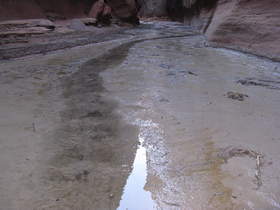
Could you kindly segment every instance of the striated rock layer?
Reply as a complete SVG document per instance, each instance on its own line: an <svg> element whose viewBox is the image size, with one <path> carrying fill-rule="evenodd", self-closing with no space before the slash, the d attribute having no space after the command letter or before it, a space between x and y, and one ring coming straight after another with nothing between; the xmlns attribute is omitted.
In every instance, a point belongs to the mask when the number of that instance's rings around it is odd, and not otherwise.
<svg viewBox="0 0 280 210"><path fill-rule="evenodd" d="M280 0L167 0L139 0L137 1L140 5L140 16L156 16L167 15L173 19L182 21L193 26L198 29L201 29L206 35L211 45L214 46L235 49L259 55L270 58L274 60L280 61Z"/></svg>
<svg viewBox="0 0 280 210"><path fill-rule="evenodd" d="M117 17L123 21L138 25L138 21L137 13L141 16L169 16L176 20L184 20L186 24L190 24L203 30L212 46L224 47L248 52L267 57L275 60L280 61L280 1L278 0L180 0L98 0L9 0L0 0L0 21L7 20L48 18L50 20L92 17L96 18L100 13L105 14L112 12L113 16ZM108 8L94 7L95 3L100 2L100 5L105 2Z"/></svg>
<svg viewBox="0 0 280 210"><path fill-rule="evenodd" d="M67 19L85 17L89 16L89 14L93 5L97 0L39 0L0 0L0 21L7 20L29 19L48 18L53 20L60 19ZM131 23L138 23L136 6L134 0L111 0L107 1L113 12L114 16L124 21L127 21Z"/></svg>
<svg viewBox="0 0 280 210"><path fill-rule="evenodd" d="M109 0L108 3L108 5L112 8L113 14L114 14L122 20L122 21L127 22L134 24L139 24L139 20L137 16L137 10L135 0Z"/></svg>
<svg viewBox="0 0 280 210"><path fill-rule="evenodd" d="M235 0L220 0L217 6L211 23L206 31L206 35L212 45L222 47L230 48L244 51L270 58L274 60L280 61L280 1L278 0Z"/></svg>
<svg viewBox="0 0 280 210"><path fill-rule="evenodd" d="M138 3L140 8L139 9L139 15L145 17L158 16L158 17L162 16L166 16L169 14L167 13L168 1L166 0L137 0Z"/></svg>
<svg viewBox="0 0 280 210"><path fill-rule="evenodd" d="M86 5L87 7L86 1L81 1L59 0L60 1L54 0L50 0L46 1L42 0L34 1L36 0L0 0L0 20L9 20L26 19L45 18L48 16L56 14L58 16L65 18L70 18L81 17L86 16L85 11L86 13Z"/></svg>

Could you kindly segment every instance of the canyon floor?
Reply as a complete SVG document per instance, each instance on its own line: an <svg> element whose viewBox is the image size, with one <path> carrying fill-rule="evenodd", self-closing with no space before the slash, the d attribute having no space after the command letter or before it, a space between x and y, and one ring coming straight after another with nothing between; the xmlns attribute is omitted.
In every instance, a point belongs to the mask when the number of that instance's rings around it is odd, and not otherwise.
<svg viewBox="0 0 280 210"><path fill-rule="evenodd" d="M66 210L138 210L166 209L170 210L239 209L280 209L280 63L235 51L209 47L205 38L186 26L175 22L142 22L139 27L116 32L98 43L15 59L1 60L0 67L0 210L45 210L49 209Z"/></svg>

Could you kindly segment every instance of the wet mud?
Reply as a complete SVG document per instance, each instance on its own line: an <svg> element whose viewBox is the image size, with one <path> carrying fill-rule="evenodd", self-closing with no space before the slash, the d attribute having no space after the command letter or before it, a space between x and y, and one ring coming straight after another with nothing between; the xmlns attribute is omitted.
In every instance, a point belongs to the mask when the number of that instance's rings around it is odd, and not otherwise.
<svg viewBox="0 0 280 210"><path fill-rule="evenodd" d="M119 115L115 111L119 104L114 100L103 97L102 94L105 90L102 79L99 75L102 71L120 64L126 56L128 48L133 44L131 43L116 48L97 58L87 62L80 67L80 70L68 77L62 79L65 101L65 109L61 114L61 124L54 134L52 147L58 150L54 156L50 158L50 163L51 169L47 171L47 175L46 179L54 189L61 188L66 184L71 186L75 193L70 193L66 195L54 192L58 200L53 207L58 209L69 208L74 209L83 207L85 209L116 209L121 198L123 187L131 170L138 142L138 128L123 121ZM76 199L75 203L71 202Z"/></svg>
<svg viewBox="0 0 280 210"><path fill-rule="evenodd" d="M0 138L0 210L29 209L81 209L86 210L133 209L168 209L172 210L197 209L279 209L279 143L279 93L278 89L279 71L280 64L234 51L209 48L205 43L205 39L189 28L179 24L164 22L144 24L138 28L131 29L121 33L120 38L84 48L71 49L51 54L4 62L0 64L0 96L5 99L0 104L0 128L2 134Z"/></svg>
<svg viewBox="0 0 280 210"><path fill-rule="evenodd" d="M234 209L251 208L255 209L272 208L278 205L267 200L266 189L273 182L277 182L276 179L267 180L267 173L270 166L263 163L276 154L271 149L260 147L264 142L259 131L268 129L261 126L257 120L253 126L248 126L248 131L244 131L246 123L251 123L251 117L245 113L250 112L254 117L258 118L259 113L256 109L276 110L276 106L269 108L257 99L257 95L263 95L266 90L261 91L242 88L234 79L246 75L257 75L262 78L274 72L269 71L279 64L269 62L240 53L203 47L203 40L194 35L193 37L171 38L140 42L130 47L128 55L121 65L108 69L102 73L107 91L106 95L113 97L120 103L119 113L133 125L140 121L152 123L148 128L143 125L139 124L140 128L144 126L146 134L144 142L147 152L147 181L143 188L146 192L138 193L137 197L132 196L131 200L142 199L147 191L151 193L156 206L143 205L145 209ZM266 118L270 123L273 138L277 137L277 128L271 124L274 118ZM139 207L137 202L131 202L131 209ZM260 66L267 71L255 70L256 66ZM278 196L278 191L275 187L274 196ZM274 97L273 104L277 104L278 100ZM126 196L126 189L127 185L124 189L124 196ZM238 125L244 125L243 129ZM270 93L275 96L276 92Z"/></svg>
<svg viewBox="0 0 280 210"><path fill-rule="evenodd" d="M236 82L238 83L245 86L258 86L267 88L271 89L280 90L280 81L275 80L271 79L272 80L267 79L263 79L249 78L245 78L247 79L239 80Z"/></svg>

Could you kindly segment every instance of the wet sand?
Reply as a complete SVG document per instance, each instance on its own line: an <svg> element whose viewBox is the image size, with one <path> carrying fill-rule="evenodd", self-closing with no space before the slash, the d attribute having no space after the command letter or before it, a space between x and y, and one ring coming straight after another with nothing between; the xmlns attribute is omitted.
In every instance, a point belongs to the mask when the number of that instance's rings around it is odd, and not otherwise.
<svg viewBox="0 0 280 210"><path fill-rule="evenodd" d="M128 30L116 39L98 44L55 52L44 56L38 55L0 63L1 84L0 153L0 210L29 209L189 209L280 209L279 155L280 141L279 137L280 73L280 64L234 51L205 47L205 38L192 32L188 28L175 23L161 22L154 24L147 24L135 29Z"/></svg>

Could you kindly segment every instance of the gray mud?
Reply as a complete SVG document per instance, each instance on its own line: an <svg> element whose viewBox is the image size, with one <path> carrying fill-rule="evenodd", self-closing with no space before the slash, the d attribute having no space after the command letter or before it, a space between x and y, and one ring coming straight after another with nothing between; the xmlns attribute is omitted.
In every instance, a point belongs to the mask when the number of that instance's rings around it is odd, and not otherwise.
<svg viewBox="0 0 280 210"><path fill-rule="evenodd" d="M46 173L48 183L53 189L62 188L66 185L71 185L71 190L75 189L73 193L68 194L53 192L58 200L54 206L59 209L68 207L72 209L111 209L116 209L122 193L122 187L125 183L130 171L130 166L133 161L137 143L137 127L125 123L115 111L118 105L115 101L102 97L101 93L105 91L102 80L98 75L108 67L112 67L119 64L126 55L121 53L115 54L116 50L120 50L124 47L118 47L108 54L89 61L82 65L80 70L68 77L62 79L63 93L65 100L65 108L61 113L61 125L55 130L52 144L53 150L56 150L55 154L50 158L49 164L51 167ZM110 56L113 52L115 56Z"/></svg>
<svg viewBox="0 0 280 210"><path fill-rule="evenodd" d="M154 22L121 32L119 36L107 37L105 42L63 50L44 55L34 55L19 59L6 60L0 63L0 100L0 210L60 209L105 210L114 209L279 209L279 176L280 172L279 157L279 90L269 86L278 87L280 64L234 51L215 49L206 47L204 37L182 25L168 22ZM260 82L268 85L257 85L252 82ZM227 93L235 93L229 99Z"/></svg>

